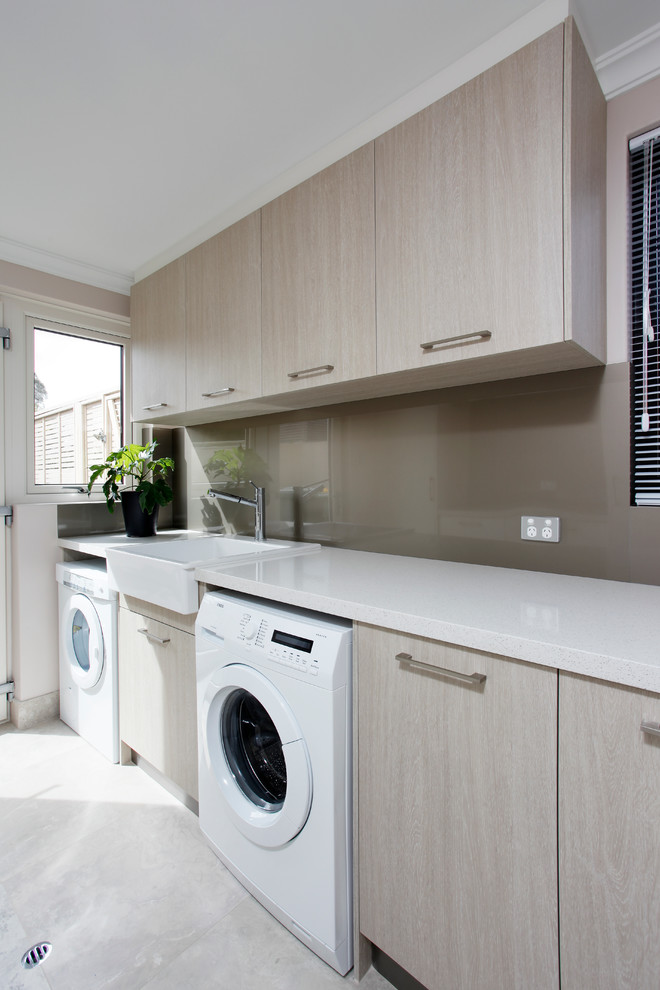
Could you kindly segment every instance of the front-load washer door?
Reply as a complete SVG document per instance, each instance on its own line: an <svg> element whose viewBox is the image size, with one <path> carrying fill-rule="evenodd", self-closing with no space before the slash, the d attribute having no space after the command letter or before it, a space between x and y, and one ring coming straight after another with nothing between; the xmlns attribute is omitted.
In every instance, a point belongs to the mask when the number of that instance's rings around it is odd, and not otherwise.
<svg viewBox="0 0 660 990"><path fill-rule="evenodd" d="M223 795L228 813L237 828L256 845L272 848L284 845L299 833L307 821L312 801L312 775L307 747L292 711L276 687L261 672L242 664L231 664L219 669L212 679L205 693L200 722L204 733L204 754L207 766Z"/></svg>
<svg viewBox="0 0 660 990"><path fill-rule="evenodd" d="M94 687L100 679L103 671L104 657L104 642L100 618L92 601L85 594L74 594L67 603L61 616L61 641L72 679L80 688L88 690Z"/></svg>

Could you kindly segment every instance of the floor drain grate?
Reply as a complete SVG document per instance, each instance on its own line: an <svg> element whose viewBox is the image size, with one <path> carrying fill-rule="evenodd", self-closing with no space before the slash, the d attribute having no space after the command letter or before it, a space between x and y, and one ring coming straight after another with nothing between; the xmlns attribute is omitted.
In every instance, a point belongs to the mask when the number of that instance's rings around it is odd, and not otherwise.
<svg viewBox="0 0 660 990"><path fill-rule="evenodd" d="M46 941L43 941L31 947L23 956L21 960L21 964L24 969L30 970L43 963L52 950L52 944Z"/></svg>

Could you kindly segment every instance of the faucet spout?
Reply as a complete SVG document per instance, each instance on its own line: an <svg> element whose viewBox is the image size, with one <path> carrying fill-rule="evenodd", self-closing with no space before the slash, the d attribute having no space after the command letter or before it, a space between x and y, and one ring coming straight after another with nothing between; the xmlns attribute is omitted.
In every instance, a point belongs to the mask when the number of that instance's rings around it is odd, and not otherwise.
<svg viewBox="0 0 660 990"><path fill-rule="evenodd" d="M257 486L250 480L249 482L255 490L255 499L250 499L231 493L210 488L207 493L208 497L223 499L236 503L251 506L255 511L255 541L262 542L266 540L265 529L265 488Z"/></svg>

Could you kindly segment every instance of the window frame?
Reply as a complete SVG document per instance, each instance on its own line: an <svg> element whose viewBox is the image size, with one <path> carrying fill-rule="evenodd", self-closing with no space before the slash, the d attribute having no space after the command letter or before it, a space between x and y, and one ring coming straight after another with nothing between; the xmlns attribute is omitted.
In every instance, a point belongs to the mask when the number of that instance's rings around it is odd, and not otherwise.
<svg viewBox="0 0 660 990"><path fill-rule="evenodd" d="M5 390L4 417L5 423L6 497L7 503L68 503L82 500L81 492L59 485L34 485L34 326L58 329L68 333L75 331L84 336L95 336L123 346L124 381L123 412L125 443L131 439L134 430L130 417L130 319L126 316L114 315L73 304L61 304L45 298L0 286L0 300L4 307L4 325L11 329L11 347L5 351ZM102 491L95 486L90 501L103 501Z"/></svg>
<svg viewBox="0 0 660 990"><path fill-rule="evenodd" d="M34 396L34 331L39 329L74 337L122 346L122 361L121 374L123 443L127 443L127 437L130 427L126 389L127 367L126 340L123 336L103 330L33 317L26 317L26 363L27 379L26 386L27 410L27 465L26 493L31 494L43 494L68 493L81 494L80 488L87 483L82 478L80 482L54 484L38 483L35 479L35 439ZM94 486L94 492L101 492L101 482Z"/></svg>

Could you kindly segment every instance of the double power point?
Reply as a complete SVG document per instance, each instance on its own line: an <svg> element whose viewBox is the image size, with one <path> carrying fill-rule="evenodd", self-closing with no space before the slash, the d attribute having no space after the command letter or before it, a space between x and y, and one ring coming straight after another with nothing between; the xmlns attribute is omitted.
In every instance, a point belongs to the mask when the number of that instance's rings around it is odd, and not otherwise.
<svg viewBox="0 0 660 990"><path fill-rule="evenodd" d="M560 521L559 517L543 517L521 516L521 538L524 540L555 543L559 542L560 536Z"/></svg>

